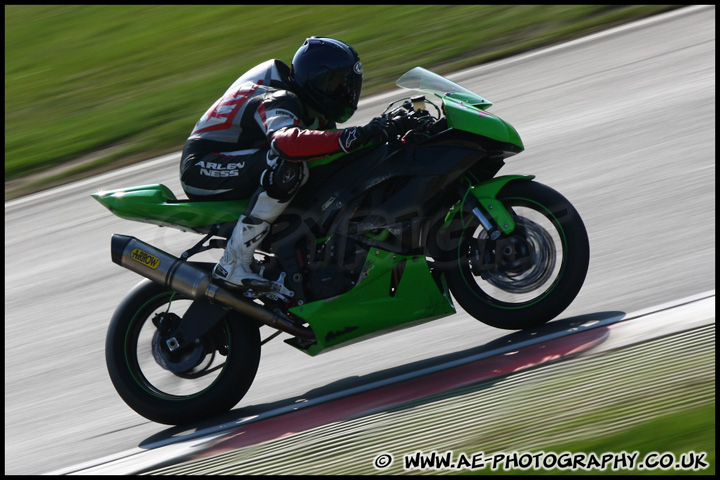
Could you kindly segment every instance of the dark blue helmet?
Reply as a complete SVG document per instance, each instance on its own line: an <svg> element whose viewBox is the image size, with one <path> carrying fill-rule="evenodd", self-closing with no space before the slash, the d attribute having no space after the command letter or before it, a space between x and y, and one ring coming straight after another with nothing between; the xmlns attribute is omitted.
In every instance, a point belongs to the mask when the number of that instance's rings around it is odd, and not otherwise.
<svg viewBox="0 0 720 480"><path fill-rule="evenodd" d="M358 55L352 47L341 41L327 37L313 37L307 39L293 57L290 76L294 92L312 108L323 115L326 119L340 123L347 121L357 109L363 81L363 69Z"/></svg>

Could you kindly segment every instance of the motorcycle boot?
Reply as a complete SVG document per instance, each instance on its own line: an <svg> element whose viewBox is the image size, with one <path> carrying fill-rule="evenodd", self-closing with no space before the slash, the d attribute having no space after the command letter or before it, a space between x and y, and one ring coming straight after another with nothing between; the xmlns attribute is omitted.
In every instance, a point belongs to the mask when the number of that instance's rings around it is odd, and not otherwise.
<svg viewBox="0 0 720 480"><path fill-rule="evenodd" d="M214 268L212 274L213 278L225 281L228 285L243 288L270 288L271 282L251 270L251 266L254 259L254 254L257 248L269 233L271 225L286 207L288 203L282 203L263 192L258 197L257 201L250 214L241 216L229 239L224 253L221 259Z"/></svg>

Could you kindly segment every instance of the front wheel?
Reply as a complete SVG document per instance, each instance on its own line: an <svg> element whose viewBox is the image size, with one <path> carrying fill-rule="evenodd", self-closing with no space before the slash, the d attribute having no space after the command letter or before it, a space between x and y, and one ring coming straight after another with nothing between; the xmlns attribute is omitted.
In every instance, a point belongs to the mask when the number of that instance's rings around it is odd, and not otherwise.
<svg viewBox="0 0 720 480"><path fill-rule="evenodd" d="M535 327L550 321L567 308L579 293L587 273L589 262L589 241L583 221L574 207L559 193L547 186L531 181L515 181L504 186L497 196L516 222L516 230L511 234L492 239L471 212L465 211L455 222L453 248L445 263L447 283L458 303L471 315L482 322L497 328L517 330Z"/></svg>
<svg viewBox="0 0 720 480"><path fill-rule="evenodd" d="M155 422L172 425L191 423L217 415L231 409L247 392L258 369L260 354L260 338L258 324L230 311L210 330L190 346L173 350L167 338L168 325L179 320L192 303L191 299L145 279L132 290L119 306L112 318L106 340L106 362L111 379L116 389L125 402L139 414Z"/></svg>

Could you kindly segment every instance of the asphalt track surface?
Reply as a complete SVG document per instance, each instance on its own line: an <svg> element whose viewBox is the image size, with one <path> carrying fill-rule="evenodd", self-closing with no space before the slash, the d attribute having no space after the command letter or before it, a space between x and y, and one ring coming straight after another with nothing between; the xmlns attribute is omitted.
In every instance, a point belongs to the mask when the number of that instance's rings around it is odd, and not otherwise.
<svg viewBox="0 0 720 480"><path fill-rule="evenodd" d="M613 317L715 289L715 6L691 7L563 45L458 73L450 78L495 102L491 111L515 125L523 138L527 151L511 159L501 174L528 173L564 194L577 207L587 226L592 245L589 275L579 297L555 322L587 316ZM177 231L123 221L111 215L88 195L98 190L162 182L179 194L177 154L5 203L5 308L5 474L42 474L160 441L168 441L214 425L213 421L190 429L170 428L147 421L126 407L112 387L104 365L104 340L109 318L122 297L140 278L110 262L109 241L113 233L133 235L170 252L181 252L199 237ZM339 349L311 359L277 339L264 346L259 373L247 396L219 422L225 423L471 355L511 333L484 326L461 311L455 316ZM381 111L387 102L402 95L398 92L364 100L352 124L362 124Z"/></svg>
<svg viewBox="0 0 720 480"><path fill-rule="evenodd" d="M416 452L422 444L438 449L439 432L457 441L469 436L485 448L492 443L491 423L496 430L508 432L504 440L516 446L533 444L533 440L512 438L513 426L532 423L537 436L548 430L556 430L561 419L594 401L594 409L608 406L612 392L625 398L612 401L626 415L625 421L603 417L605 424L627 429L628 415L638 423L673 409L681 410L714 401L714 363L715 293L710 291L636 312L579 316L497 339L470 355L423 367L398 375L232 421L215 423L179 438L160 438L139 447L49 473L93 475L164 474L317 474L377 473L369 461L385 448L391 447L398 459L406 448ZM522 397L522 376L536 377L548 368L555 369L556 380L563 389L552 394L536 383L533 388L545 393L538 399L545 407L522 408L510 416L505 409L524 405L533 398ZM494 393L495 401L466 397L460 392L482 387ZM588 374L577 373L588 361L594 363L591 385L579 388L576 382ZM608 361L608 351L626 357L616 368L597 367ZM454 407L438 406L438 398L454 397ZM681 388L682 384L706 385L690 393ZM650 403L638 406L632 399L640 395ZM508 380L518 382L512 387L496 388ZM499 419L488 413L499 404L505 406L495 411ZM589 395L588 387L606 396ZM578 435L568 424L565 434ZM666 390L671 383L677 382L671 392ZM320 448L311 438L327 445ZM635 413L626 412L630 403ZM581 423L586 431L594 427ZM423 403L424 414L416 409ZM534 446L542 445L535 437ZM364 441L357 437L361 430ZM618 376L618 366L624 371Z"/></svg>

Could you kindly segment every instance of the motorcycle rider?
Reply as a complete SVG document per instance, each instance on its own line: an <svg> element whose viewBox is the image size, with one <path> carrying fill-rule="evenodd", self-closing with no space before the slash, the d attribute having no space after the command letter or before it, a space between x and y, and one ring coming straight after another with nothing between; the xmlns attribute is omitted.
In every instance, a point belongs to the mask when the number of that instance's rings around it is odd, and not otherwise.
<svg viewBox="0 0 720 480"><path fill-rule="evenodd" d="M252 198L244 215L238 220L221 259L213 269L213 277L239 287L268 287L270 282L252 271L250 267L256 250L268 233L271 225L285 209L308 177L307 162L342 151L349 152L369 143L379 143L396 138L411 128L410 119L377 117L364 126L337 129L336 124L347 121L357 108L363 81L363 70L358 54L347 43L328 37L310 37L296 52L289 67L278 59L269 60L253 68L238 78L198 121L186 142L181 161L181 184L188 198L220 200Z"/></svg>

